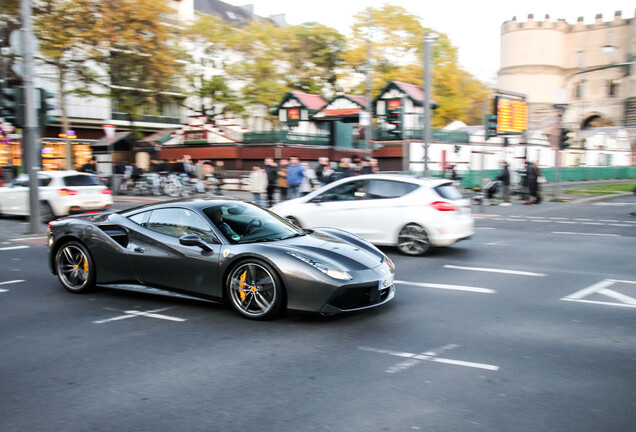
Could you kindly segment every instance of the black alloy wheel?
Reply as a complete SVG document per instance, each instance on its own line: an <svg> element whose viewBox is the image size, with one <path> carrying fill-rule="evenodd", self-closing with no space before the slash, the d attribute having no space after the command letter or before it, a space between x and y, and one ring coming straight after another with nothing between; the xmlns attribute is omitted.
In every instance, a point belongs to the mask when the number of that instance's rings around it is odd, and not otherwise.
<svg viewBox="0 0 636 432"><path fill-rule="evenodd" d="M82 293L89 292L95 288L95 267L92 258L87 250L81 243L74 241L70 241L60 247L55 256L55 266L58 278L64 287L69 291L75 293Z"/></svg>
<svg viewBox="0 0 636 432"><path fill-rule="evenodd" d="M284 311L285 292L277 272L269 265L259 260L252 259L238 263L231 271L226 283L226 295L233 308L246 318L258 320L264 320L273 318Z"/></svg>

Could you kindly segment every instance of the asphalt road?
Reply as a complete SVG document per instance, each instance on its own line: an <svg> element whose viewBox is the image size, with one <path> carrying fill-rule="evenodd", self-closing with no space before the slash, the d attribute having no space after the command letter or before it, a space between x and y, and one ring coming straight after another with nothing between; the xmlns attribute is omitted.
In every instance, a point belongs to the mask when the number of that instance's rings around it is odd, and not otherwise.
<svg viewBox="0 0 636 432"><path fill-rule="evenodd" d="M269 323L244 320L224 305L109 289L86 295L68 294L48 270L44 240L20 235L29 226L21 219L0 218L0 431L401 431L633 431L636 418L636 254L636 218L627 214L636 209L634 196L611 201L582 204L547 203L536 206L475 207L477 231L475 238L420 258L402 256L392 248L385 249L397 266L396 300L382 308L334 317L291 315Z"/></svg>

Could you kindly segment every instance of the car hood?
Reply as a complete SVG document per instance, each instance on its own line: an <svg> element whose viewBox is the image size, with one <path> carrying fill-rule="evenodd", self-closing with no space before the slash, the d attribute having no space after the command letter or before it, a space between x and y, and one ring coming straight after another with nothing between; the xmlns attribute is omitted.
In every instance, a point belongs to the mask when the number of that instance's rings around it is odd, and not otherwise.
<svg viewBox="0 0 636 432"><path fill-rule="evenodd" d="M284 245L285 250L289 252L296 252L308 256L313 259L322 261L326 263L335 265L344 270L351 271L361 270L378 267L382 262L383 258L383 254L371 247L366 247L362 245L355 245L334 236L324 233L318 232L314 232L303 236L284 240L279 243L280 246Z"/></svg>

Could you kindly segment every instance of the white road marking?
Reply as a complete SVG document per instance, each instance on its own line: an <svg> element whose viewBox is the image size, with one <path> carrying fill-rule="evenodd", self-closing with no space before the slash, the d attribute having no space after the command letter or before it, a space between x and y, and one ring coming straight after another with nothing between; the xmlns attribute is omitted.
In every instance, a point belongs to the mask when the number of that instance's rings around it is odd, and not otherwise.
<svg viewBox="0 0 636 432"><path fill-rule="evenodd" d="M124 311L125 315L122 315L108 319L104 320L94 321L94 323L99 324L131 318L142 316L173 321L182 322L186 321L186 319L178 318L156 313L156 312L160 312L173 308L168 306L167 308L163 308L145 312L141 311L136 311L132 310L128 311Z"/></svg>
<svg viewBox="0 0 636 432"><path fill-rule="evenodd" d="M533 219L529 221L532 222L536 222L547 223L551 222L551 221L543 219Z"/></svg>
<svg viewBox="0 0 636 432"><path fill-rule="evenodd" d="M599 222L583 222L582 225L603 225L603 223Z"/></svg>
<svg viewBox="0 0 636 432"><path fill-rule="evenodd" d="M579 221L593 221L593 219L578 218L574 218L574 220Z"/></svg>
<svg viewBox="0 0 636 432"><path fill-rule="evenodd" d="M624 227L628 227L631 225L625 224L613 223L609 223L608 226Z"/></svg>
<svg viewBox="0 0 636 432"><path fill-rule="evenodd" d="M8 281L0 282L0 285L5 285L17 283L25 282L25 280L10 280L12 281Z"/></svg>
<svg viewBox="0 0 636 432"><path fill-rule="evenodd" d="M551 217L548 219L555 220L567 220L567 218L561 217Z"/></svg>
<svg viewBox="0 0 636 432"><path fill-rule="evenodd" d="M528 216L528 219L545 219L545 217L541 216Z"/></svg>
<svg viewBox="0 0 636 432"><path fill-rule="evenodd" d="M27 236L29 237L24 236L26 237L11 239L8 240L12 242L29 240L44 239L48 239L48 236Z"/></svg>
<svg viewBox="0 0 636 432"><path fill-rule="evenodd" d="M602 202L598 203L593 203L593 205L600 206L628 206L633 205L632 203L624 202Z"/></svg>
<svg viewBox="0 0 636 432"><path fill-rule="evenodd" d="M622 237L620 235L616 234L596 233L588 233L568 232L558 232L554 231L556 232L552 232L552 234L573 235L597 236L620 237Z"/></svg>
<svg viewBox="0 0 636 432"><path fill-rule="evenodd" d="M636 285L636 281L606 279L563 298L561 300L603 305L616 306L621 307L636 308L636 299L629 296L608 288L613 285L618 283L631 284ZM617 301L619 303L606 301L590 300L585 299L583 298L593 294L599 294L608 297Z"/></svg>
<svg viewBox="0 0 636 432"><path fill-rule="evenodd" d="M475 267L469 267L450 265L444 265L445 268L473 271L490 272L495 273L512 274L526 276L544 277L547 274L530 272L512 270L502 269L489 268Z"/></svg>
<svg viewBox="0 0 636 432"><path fill-rule="evenodd" d="M556 221L556 223L567 224L578 224L578 222L570 221Z"/></svg>
<svg viewBox="0 0 636 432"><path fill-rule="evenodd" d="M617 220L598 220L601 222L620 222Z"/></svg>
<svg viewBox="0 0 636 432"><path fill-rule="evenodd" d="M395 283L410 285L428 288L463 291L479 293L490 294L494 294L497 292L495 290L484 288L455 285L424 283L406 281L402 281L396 280Z"/></svg>
<svg viewBox="0 0 636 432"><path fill-rule="evenodd" d="M25 280L10 280L12 281L8 281L0 282L0 285L7 285L17 283L25 282ZM8 290L0 288L0 293L7 292L8 292Z"/></svg>
<svg viewBox="0 0 636 432"><path fill-rule="evenodd" d="M420 354L411 353L388 350L378 349L367 347L358 347L364 351L407 358L408 360L400 362L388 368L385 372L390 373L397 373L413 367L423 361L428 361L440 363L495 371L499 371L499 366L465 361L438 357L439 353L456 348L459 345L451 344L436 350L430 351Z"/></svg>
<svg viewBox="0 0 636 432"><path fill-rule="evenodd" d="M17 250L22 249L26 249L30 247L31 246L22 245L24 246L16 246L6 247L0 248L0 251Z"/></svg>

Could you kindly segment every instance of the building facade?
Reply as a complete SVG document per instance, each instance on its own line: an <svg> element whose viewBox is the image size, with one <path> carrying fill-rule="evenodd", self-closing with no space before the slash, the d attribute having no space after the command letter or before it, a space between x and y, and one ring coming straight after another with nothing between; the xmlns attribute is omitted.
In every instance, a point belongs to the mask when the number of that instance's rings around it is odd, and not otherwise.
<svg viewBox="0 0 636 432"><path fill-rule="evenodd" d="M597 14L593 24L585 24L582 16L573 24L561 19L554 21L548 16L539 22L530 14L525 22L517 21L516 17L503 23L501 30L501 56L496 88L526 94L529 105L530 128L549 128L554 119L553 104L568 104L562 120L565 125L577 131L596 127L619 126L636 126L636 65L632 64L636 58L636 18L622 18L622 12L616 11L612 21L604 21L602 14Z"/></svg>

